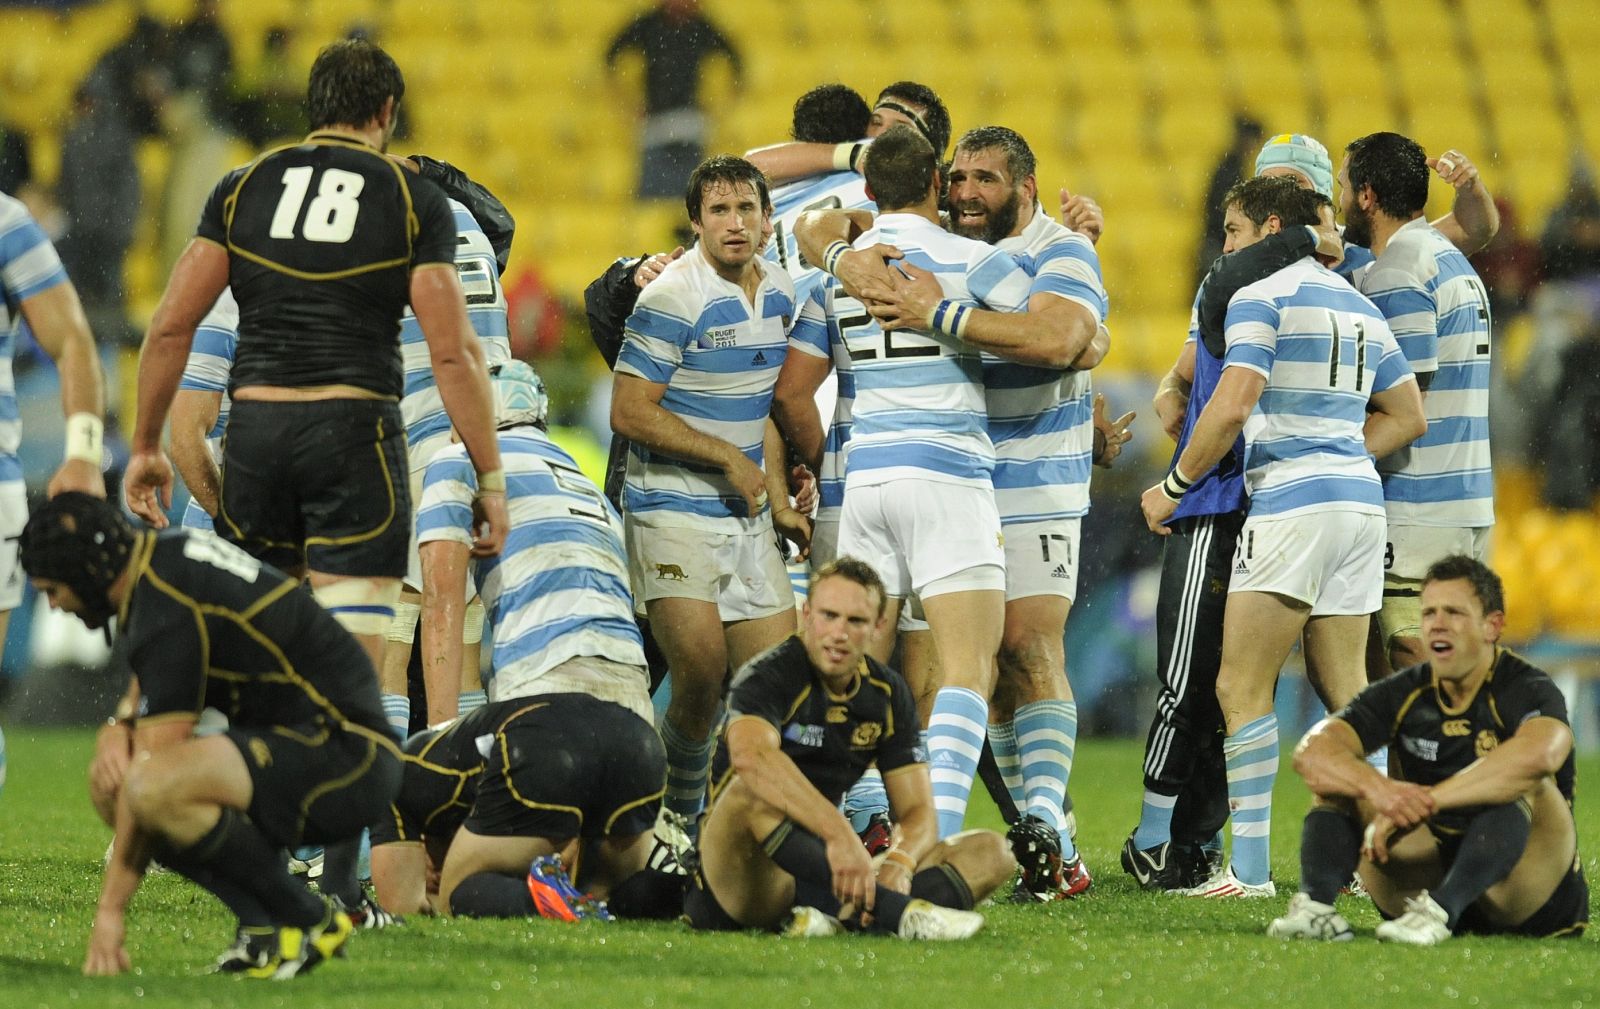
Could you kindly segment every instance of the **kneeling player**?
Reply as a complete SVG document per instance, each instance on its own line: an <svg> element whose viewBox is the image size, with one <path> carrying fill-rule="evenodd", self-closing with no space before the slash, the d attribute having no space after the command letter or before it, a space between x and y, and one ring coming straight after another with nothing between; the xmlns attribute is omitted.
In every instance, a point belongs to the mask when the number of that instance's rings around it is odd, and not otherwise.
<svg viewBox="0 0 1600 1009"><path fill-rule="evenodd" d="M1462 932L1563 936L1581 934L1588 920L1588 890L1579 859L1573 815L1574 761L1564 699L1546 674L1496 645L1504 622L1501 580L1480 562L1458 554L1433 564L1421 592L1422 632L1430 660L1364 689L1344 710L1316 726L1298 746L1294 765L1317 797L1302 834L1302 886L1285 915L1271 923L1268 934L1282 938L1350 939L1351 927L1331 905L1358 865L1366 888L1387 920L1376 928L1379 940L1429 946ZM1390 746L1389 778L1369 767L1363 755Z"/></svg>
<svg viewBox="0 0 1600 1009"><path fill-rule="evenodd" d="M907 938L962 939L976 933L984 919L970 908L1010 878L1016 866L1002 836L990 831L967 831L940 842L914 700L901 675L867 656L867 648L884 621L885 595L882 582L869 565L843 557L818 570L812 578L799 633L746 665L734 681L728 701L729 714L713 767L713 803L700 830L700 864L685 905L692 925L704 929L774 928L786 922L790 934L831 934L850 924ZM901 836L875 866L837 805L844 791L874 762L881 771Z"/></svg>
<svg viewBox="0 0 1600 1009"><path fill-rule="evenodd" d="M36 513L21 536L21 563L51 606L80 616L89 627L102 627L116 615L135 678L123 707L101 735L90 776L95 808L116 831L84 967L85 974L118 974L131 966L123 944L125 910L153 856L217 896L238 917L238 941L216 964L218 970L260 977L291 978L339 951L354 927L340 904L310 892L288 874L280 849L308 843L353 842L366 825L379 819L400 785L398 751L387 733L371 665L362 647L297 582L207 532L135 532L114 507L81 493L62 494ZM209 705L226 715L231 728L219 735L193 736L200 711ZM323 880L330 892L360 892L353 875L347 881Z"/></svg>
<svg viewBox="0 0 1600 1009"><path fill-rule="evenodd" d="M428 862L442 866L435 908L451 913L479 917L543 916L567 920L605 915L603 897L624 917L674 918L681 912L684 878L675 861L657 850L654 832L665 776L665 752L652 726L620 705L581 694L554 693L491 704L473 711L440 731L420 733L406 743L405 782L386 822L374 830L373 877L385 906L405 914L428 907ZM580 895L563 866L583 866L582 884L592 892Z"/></svg>

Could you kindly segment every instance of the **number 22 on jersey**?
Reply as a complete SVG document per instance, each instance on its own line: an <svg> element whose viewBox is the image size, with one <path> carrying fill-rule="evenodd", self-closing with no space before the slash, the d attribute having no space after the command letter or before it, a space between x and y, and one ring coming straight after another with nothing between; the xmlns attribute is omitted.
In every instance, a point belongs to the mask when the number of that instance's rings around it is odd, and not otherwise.
<svg viewBox="0 0 1600 1009"><path fill-rule="evenodd" d="M297 237L295 227L300 220L302 207L306 210L300 235L310 241L329 243L346 243L352 238L359 209L358 199L366 180L361 174L335 168L324 169L318 184L317 194L306 207L306 199L315 170L311 165L286 168L281 179L283 190L272 219L269 234L270 238L291 240Z"/></svg>

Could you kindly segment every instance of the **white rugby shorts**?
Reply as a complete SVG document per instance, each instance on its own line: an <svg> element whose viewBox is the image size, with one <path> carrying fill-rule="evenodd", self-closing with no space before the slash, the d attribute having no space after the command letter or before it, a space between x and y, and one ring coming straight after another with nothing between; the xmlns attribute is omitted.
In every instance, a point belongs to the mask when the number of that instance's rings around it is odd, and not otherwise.
<svg viewBox="0 0 1600 1009"><path fill-rule="evenodd" d="M1311 605L1311 616L1371 614L1379 610L1382 602L1385 519L1382 515L1338 511L1280 517L1248 518L1241 531L1235 553L1229 592L1271 592Z"/></svg>
<svg viewBox="0 0 1600 1009"><path fill-rule="evenodd" d="M794 592L769 519L746 532L724 533L687 527L652 525L629 514L624 523L631 581L637 608L642 614L648 601L665 598L689 598L716 604L723 622L757 619L795 608Z"/></svg>
<svg viewBox="0 0 1600 1009"><path fill-rule="evenodd" d="M852 556L871 564L883 579L888 595L903 599L913 591L925 599L954 591L1004 590L1004 539L991 488L912 479L847 488L837 550L839 556Z"/></svg>

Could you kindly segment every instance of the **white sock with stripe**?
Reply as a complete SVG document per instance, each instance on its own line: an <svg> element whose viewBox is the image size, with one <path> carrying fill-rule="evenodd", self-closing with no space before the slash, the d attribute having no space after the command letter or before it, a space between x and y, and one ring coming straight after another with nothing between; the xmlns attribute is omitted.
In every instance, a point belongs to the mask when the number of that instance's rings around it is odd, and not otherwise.
<svg viewBox="0 0 1600 1009"><path fill-rule="evenodd" d="M1278 725L1274 712L1247 723L1222 744L1225 758L1233 842L1231 862L1235 874L1242 883L1261 884L1270 880L1270 839L1272 791L1280 759Z"/></svg>
<svg viewBox="0 0 1600 1009"><path fill-rule="evenodd" d="M937 692L927 732L931 776L940 839L962 831L973 780L981 753L987 721L987 701L972 689L959 687L944 687Z"/></svg>

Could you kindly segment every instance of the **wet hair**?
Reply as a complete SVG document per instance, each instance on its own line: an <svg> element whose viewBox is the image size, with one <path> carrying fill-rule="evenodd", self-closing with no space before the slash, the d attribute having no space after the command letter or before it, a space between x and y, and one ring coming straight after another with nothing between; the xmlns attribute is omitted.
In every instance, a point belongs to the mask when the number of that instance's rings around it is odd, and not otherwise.
<svg viewBox="0 0 1600 1009"><path fill-rule="evenodd" d="M691 173L686 189L685 204L691 222L700 223L704 195L707 189L719 185L734 187L743 184L752 186L756 191L760 206L764 209L771 205L767 179L760 169L745 159L731 155L716 155L701 162Z"/></svg>
<svg viewBox="0 0 1600 1009"><path fill-rule="evenodd" d="M1314 225L1319 222L1319 208L1331 202L1315 190L1301 188L1294 179L1280 176L1255 176L1233 186L1225 196L1221 209L1237 206L1242 214L1259 228L1272 216L1277 216L1283 226Z"/></svg>
<svg viewBox="0 0 1600 1009"><path fill-rule="evenodd" d="M28 521L19 539L20 561L28 576L58 582L72 591L84 607L83 621L93 627L103 626L116 612L109 599L109 590L128 562L138 535L118 509L104 501L80 492L63 492L35 511Z"/></svg>
<svg viewBox="0 0 1600 1009"><path fill-rule="evenodd" d="M1378 132L1355 140L1347 146L1349 181L1354 194L1366 186L1372 187L1378 209L1391 218L1408 219L1424 209L1428 197L1429 175L1425 150L1413 140L1393 132Z"/></svg>
<svg viewBox="0 0 1600 1009"><path fill-rule="evenodd" d="M862 96L847 86L835 83L821 85L812 89L798 99L794 105L792 123L792 136L795 141L822 143L842 143L860 139L865 136L871 116L871 110Z"/></svg>
<svg viewBox="0 0 1600 1009"><path fill-rule="evenodd" d="M876 594L878 601L878 616L882 618L886 605L886 589L880 577L874 568L866 562L850 556L840 556L813 572L808 583L808 594L812 594L819 583L828 577L839 577L855 583L870 592Z"/></svg>
<svg viewBox="0 0 1600 1009"><path fill-rule="evenodd" d="M947 108L935 92L925 85L910 81L900 81L885 87L874 102L874 108L888 103L901 106L900 110L913 119L922 135L934 148L936 154L942 159L952 133L951 121ZM905 103L920 107L923 111L919 113L914 109L904 108Z"/></svg>
<svg viewBox="0 0 1600 1009"><path fill-rule="evenodd" d="M1001 126L986 126L967 131L956 143L956 153L1000 150L1006 156L1007 170L1013 185L1036 173L1036 158L1026 140L1014 130Z"/></svg>
<svg viewBox="0 0 1600 1009"><path fill-rule="evenodd" d="M882 213L913 206L923 200L938 173L938 161L933 148L920 132L908 125L896 124L875 139L864 156L863 173L866 185Z"/></svg>
<svg viewBox="0 0 1600 1009"><path fill-rule="evenodd" d="M403 77L396 63L385 51L368 41L351 38L332 43L320 50L311 68L306 99L309 126L314 130L333 125L364 126L378 117L389 97L399 104L405 89Z"/></svg>
<svg viewBox="0 0 1600 1009"><path fill-rule="evenodd" d="M1505 612L1503 584L1499 576L1485 564L1468 556L1459 554L1446 557L1432 564L1428 569L1423 580L1424 587L1431 582L1461 580L1467 581L1481 604L1485 615L1496 612Z"/></svg>

